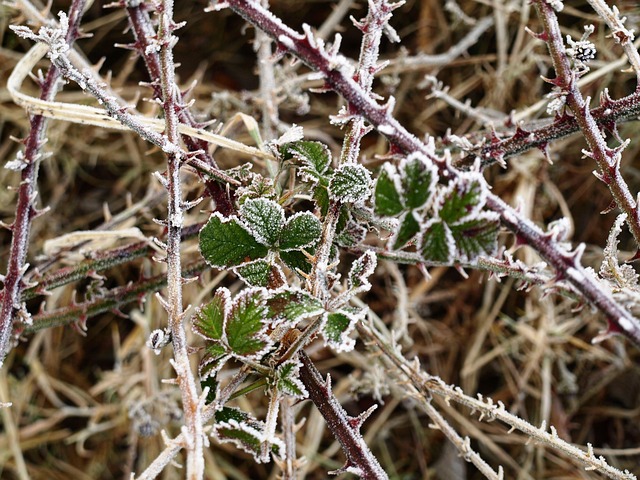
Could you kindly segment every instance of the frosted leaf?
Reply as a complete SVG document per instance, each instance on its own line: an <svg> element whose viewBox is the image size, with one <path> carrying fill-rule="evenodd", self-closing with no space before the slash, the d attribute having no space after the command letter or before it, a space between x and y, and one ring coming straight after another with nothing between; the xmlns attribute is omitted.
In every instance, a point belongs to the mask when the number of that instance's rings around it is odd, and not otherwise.
<svg viewBox="0 0 640 480"><path fill-rule="evenodd" d="M448 187L444 189L440 196L436 201L435 208L440 218L449 224L461 221L478 213L484 205L486 194L486 188L481 175L471 172L467 172L459 175L454 180L450 181Z"/></svg>
<svg viewBox="0 0 640 480"><path fill-rule="evenodd" d="M348 288L351 290L366 291L370 289L371 285L368 279L373 273L377 265L377 256L373 251L369 250L364 253L364 254L354 261L348 275Z"/></svg>
<svg viewBox="0 0 640 480"><path fill-rule="evenodd" d="M356 204L364 202L370 195L371 191L371 176L368 170L364 167L358 164L345 164L336 170L329 184L329 194L332 199L345 203L354 203Z"/></svg>
<svg viewBox="0 0 640 480"><path fill-rule="evenodd" d="M498 213L493 212L483 212L450 227L457 249L456 259L472 262L480 255L493 255L497 249L497 238L500 226Z"/></svg>
<svg viewBox="0 0 640 480"><path fill-rule="evenodd" d="M350 309L342 309L335 312L325 314L321 328L322 334L325 340L325 345L330 347L337 352L347 352L352 350L355 346L355 340L348 335L354 330L356 322L362 320L366 314L366 310L362 309L354 311Z"/></svg>
<svg viewBox="0 0 640 480"><path fill-rule="evenodd" d="M331 153L328 146L320 142L299 140L294 142L283 144L280 150L281 154L285 160L293 158L300 167L299 174L304 180L312 183L316 183L323 178L328 171L331 163Z"/></svg>
<svg viewBox="0 0 640 480"><path fill-rule="evenodd" d="M266 302L266 290L261 288L253 288L244 290L236 296L232 303L228 289L221 287L216 292L212 301L197 310L193 324L193 330L209 342L206 348L214 356L232 355L238 358L256 359L262 356L272 346L272 342L266 333L269 326L269 322L267 317L268 309Z"/></svg>
<svg viewBox="0 0 640 480"><path fill-rule="evenodd" d="M275 201L262 198L249 199L240 207L240 214L246 228L257 241L265 246L272 247L276 245L285 222L285 216L284 209Z"/></svg>
<svg viewBox="0 0 640 480"><path fill-rule="evenodd" d="M400 162L399 169L402 187L402 193L405 207L412 209L418 209L424 207L432 198L435 191L435 186L438 179L437 169L422 153L413 153Z"/></svg>
<svg viewBox="0 0 640 480"><path fill-rule="evenodd" d="M337 232L335 238L335 243L341 246L348 247L354 246L363 242L368 231L366 227L360 223L352 220L349 220L343 229Z"/></svg>
<svg viewBox="0 0 640 480"><path fill-rule="evenodd" d="M279 265L267 261L260 260L238 267L233 271L246 283L250 286L257 287L273 288L273 284L278 287L286 282L286 278Z"/></svg>
<svg viewBox="0 0 640 480"><path fill-rule="evenodd" d="M298 288L288 287L283 288L271 294L267 301L268 311L268 316L272 324L277 325L287 324L292 326L304 319L316 316L321 314L325 311L321 302L307 292Z"/></svg>
<svg viewBox="0 0 640 480"><path fill-rule="evenodd" d="M321 223L316 216L309 212L298 212L288 219L281 232L279 239L279 248L283 250L304 249L315 245L320 238L322 227Z"/></svg>
<svg viewBox="0 0 640 480"><path fill-rule="evenodd" d="M268 252L268 248L258 241L239 221L235 215L225 219L219 212L214 212L207 223L201 230L199 236L199 247L202 255L210 266L221 269L236 266L265 257Z"/></svg>
<svg viewBox="0 0 640 480"><path fill-rule="evenodd" d="M421 255L425 260L430 261L442 262L447 264L452 263L456 249L456 245L451 231L447 224L437 219L431 219L425 226L419 240L419 251Z"/></svg>
<svg viewBox="0 0 640 480"><path fill-rule="evenodd" d="M242 450L252 455L257 463L261 463L263 459L261 455L261 448L262 444L266 439L264 437L265 427L264 422L258 420L248 413L235 408L225 407L215 413L215 421L212 434L220 441L232 443ZM285 449L284 445L280 439L272 435L268 440L270 444L270 448L271 452L277 455L282 453Z"/></svg>
<svg viewBox="0 0 640 480"><path fill-rule="evenodd" d="M308 393L299 377L299 371L301 366L301 362L297 358L286 361L277 367L275 373L275 385L279 393L283 393L300 400L308 397Z"/></svg>
<svg viewBox="0 0 640 480"><path fill-rule="evenodd" d="M227 341L224 337L224 323L231 313L231 292L225 287L219 287L216 291L212 300L204 306L197 308L194 315L193 326L193 331L208 341Z"/></svg>
<svg viewBox="0 0 640 480"><path fill-rule="evenodd" d="M392 248L396 250L403 248L420 232L420 223L413 210L403 214L399 220L399 227L395 232L391 239Z"/></svg>
<svg viewBox="0 0 640 480"><path fill-rule="evenodd" d="M272 341L267 334L268 323L267 318L266 291L260 288L244 290L235 297L230 314L225 321L225 333L230 350L237 356L258 359L272 347Z"/></svg>
<svg viewBox="0 0 640 480"><path fill-rule="evenodd" d="M393 216L397 215L404 209L400 195L402 188L400 178L394 166L387 163L382 168L375 184L374 193L374 198L375 214L383 216Z"/></svg>

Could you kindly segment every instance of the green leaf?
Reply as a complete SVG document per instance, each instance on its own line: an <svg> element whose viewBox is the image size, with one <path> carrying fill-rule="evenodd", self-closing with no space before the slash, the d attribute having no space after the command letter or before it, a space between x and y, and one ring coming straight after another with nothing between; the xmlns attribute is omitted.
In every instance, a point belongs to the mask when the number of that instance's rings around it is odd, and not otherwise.
<svg viewBox="0 0 640 480"><path fill-rule="evenodd" d="M308 393L299 378L299 371L301 364L298 360L290 360L277 367L275 374L275 384L277 391L286 394L298 399L303 399L307 397Z"/></svg>
<svg viewBox="0 0 640 480"><path fill-rule="evenodd" d="M280 150L285 160L293 157L303 164L302 171L313 178L318 179L327 172L331 161L331 153L329 149L325 144L315 141L298 141L283 145Z"/></svg>
<svg viewBox="0 0 640 480"><path fill-rule="evenodd" d="M422 256L426 260L447 263L453 262L453 255L455 251L455 243L450 229L445 223L437 220L433 220L427 224L427 226L422 235L419 250Z"/></svg>
<svg viewBox="0 0 640 480"><path fill-rule="evenodd" d="M403 192L403 197L405 206L410 209L417 209L422 207L427 204L433 195L438 177L436 169L422 154L414 153L401 162L399 169Z"/></svg>
<svg viewBox="0 0 640 480"><path fill-rule="evenodd" d="M322 229L322 225L316 216L309 212L299 212L288 219L281 233L279 241L279 249L284 250L302 249L313 246L317 243L320 237Z"/></svg>
<svg viewBox="0 0 640 480"><path fill-rule="evenodd" d="M312 266L309 262L306 256L299 250L292 250L290 251L282 251L278 253L282 261L292 270L297 273L298 270L308 275L311 272Z"/></svg>
<svg viewBox="0 0 640 480"><path fill-rule="evenodd" d="M215 212L210 218L207 224L200 230L199 243L201 253L210 266L221 269L240 265L247 262L265 257L268 252L268 248L261 244L248 232L240 225L235 217L225 219L219 212Z"/></svg>
<svg viewBox="0 0 640 480"><path fill-rule="evenodd" d="M237 355L259 357L271 346L271 341L265 332L267 327L265 320L268 310L265 300L265 291L261 289L247 289L236 296L231 312L225 326L225 332L228 344L233 353Z"/></svg>
<svg viewBox="0 0 640 480"><path fill-rule="evenodd" d="M285 222L285 217L284 208L274 201L263 198L248 199L240 208L241 217L245 224L248 230L256 240L266 246L271 247L275 246L277 242Z"/></svg>
<svg viewBox="0 0 640 480"><path fill-rule="evenodd" d="M237 267L235 270L236 274L241 277L243 281L249 285L255 287L276 288L282 285L285 281L284 275L280 267L265 261L260 260L243 266Z"/></svg>
<svg viewBox="0 0 640 480"><path fill-rule="evenodd" d="M343 309L330 313L326 313L326 318L321 329L326 344L336 351L341 352L349 351L353 349L356 341L348 336L355 327L356 322L360 320L364 317L366 310L361 310L357 313Z"/></svg>
<svg viewBox="0 0 640 480"><path fill-rule="evenodd" d="M268 317L280 324L281 322L290 324L294 324L305 318L308 318L323 313L324 309L320 301L303 290L288 288L272 295L267 301L269 309Z"/></svg>
<svg viewBox="0 0 640 480"><path fill-rule="evenodd" d="M450 226L452 235L460 255L461 260L473 261L480 255L493 255L497 249L497 239L499 231L499 219L498 215L492 212L485 212L475 216L471 219L462 223Z"/></svg>
<svg viewBox="0 0 640 480"><path fill-rule="evenodd" d="M194 331L207 340L213 341L217 341L222 339L224 332L224 321L228 313L230 306L230 293L227 288L223 287L217 289L212 300L204 306L196 310L193 326Z"/></svg>
<svg viewBox="0 0 640 480"><path fill-rule="evenodd" d="M216 423L225 423L230 421L243 422L250 421L252 417L247 413L243 411L236 408L228 407L224 407L220 410L216 411L214 417Z"/></svg>
<svg viewBox="0 0 640 480"><path fill-rule="evenodd" d="M361 165L355 164L345 164L336 170L329 184L329 194L332 199L345 203L360 203L367 199L370 195L371 176L368 170Z"/></svg>
<svg viewBox="0 0 640 480"><path fill-rule="evenodd" d="M451 181L441 197L438 216L449 225L460 221L466 217L478 213L484 204L484 191L483 184L477 174L473 173L466 173Z"/></svg>
<svg viewBox="0 0 640 480"><path fill-rule="evenodd" d="M262 440L264 429L264 424L247 413L237 409L228 407L224 407L223 409L215 413L214 433L218 439L223 442L231 442L244 451L254 456L254 459L258 462L262 461L261 450ZM271 438L271 452L277 454L285 448L280 440L276 438Z"/></svg>
<svg viewBox="0 0 640 480"><path fill-rule="evenodd" d="M320 210L320 212L323 217L327 215L328 210L329 206L329 195L327 187L319 186L314 189L313 198L317 205Z"/></svg>
<svg viewBox="0 0 640 480"><path fill-rule="evenodd" d="M420 230L420 226L418 222L415 218L412 211L409 211L403 216L393 244L393 249L397 250L403 248Z"/></svg>
<svg viewBox="0 0 640 480"><path fill-rule="evenodd" d="M375 185L374 196L375 209L374 210L377 215L390 217L398 215L403 209L402 201L394 180L396 174L393 168L389 165L385 163L385 168L382 168Z"/></svg>
<svg viewBox="0 0 640 480"><path fill-rule="evenodd" d="M345 227L335 233L336 234L334 242L341 246L348 247L356 245L360 243L365 239L367 232L367 228L360 223L350 220L349 220Z"/></svg>

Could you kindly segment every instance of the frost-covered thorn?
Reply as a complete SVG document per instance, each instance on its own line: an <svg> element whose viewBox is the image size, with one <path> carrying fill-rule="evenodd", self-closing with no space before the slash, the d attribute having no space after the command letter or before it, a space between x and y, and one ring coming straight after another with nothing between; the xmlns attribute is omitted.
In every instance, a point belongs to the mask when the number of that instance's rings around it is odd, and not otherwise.
<svg viewBox="0 0 640 480"><path fill-rule="evenodd" d="M213 0L208 7L205 8L205 12L218 11L229 8L230 6L228 2L223 0L219 1Z"/></svg>
<svg viewBox="0 0 640 480"><path fill-rule="evenodd" d="M169 187L169 184L167 180L163 174L155 170L152 174L155 179L166 189L170 188Z"/></svg>
<svg viewBox="0 0 640 480"><path fill-rule="evenodd" d="M163 308L168 312L172 311L169 309L171 308L169 304L158 291L155 296Z"/></svg>
<svg viewBox="0 0 640 480"><path fill-rule="evenodd" d="M556 12L560 12L564 9L564 4L562 0L545 0L547 4L551 6Z"/></svg>
<svg viewBox="0 0 640 480"><path fill-rule="evenodd" d="M368 31L368 24L363 21L356 20L353 16L350 16L350 19L355 27L360 30L365 35Z"/></svg>
<svg viewBox="0 0 640 480"><path fill-rule="evenodd" d="M342 36L338 33L336 33L333 42L327 51L327 54L331 57L337 57L341 44L342 40Z"/></svg>
<svg viewBox="0 0 640 480"><path fill-rule="evenodd" d="M356 417L348 417L348 421L351 426L355 431L359 431L361 427L374 411L377 409L378 405L374 404L368 409Z"/></svg>
<svg viewBox="0 0 640 480"><path fill-rule="evenodd" d="M181 208L183 211L187 211L193 208L198 205L202 202L204 197L199 197L195 199L190 201L185 201L181 202Z"/></svg>
<svg viewBox="0 0 640 480"><path fill-rule="evenodd" d="M533 38L546 42L548 38L548 35L546 31L543 31L539 33L537 33L525 26L525 32L532 36Z"/></svg>
<svg viewBox="0 0 640 480"><path fill-rule="evenodd" d="M310 25L306 23L302 23L302 29L304 33L304 37L307 41L310 47L317 50L322 50L324 46L323 40L315 36Z"/></svg>
<svg viewBox="0 0 640 480"><path fill-rule="evenodd" d="M612 199L608 206L599 213L602 214L607 214L611 212L616 208L617 208L617 204L615 200L613 199Z"/></svg>

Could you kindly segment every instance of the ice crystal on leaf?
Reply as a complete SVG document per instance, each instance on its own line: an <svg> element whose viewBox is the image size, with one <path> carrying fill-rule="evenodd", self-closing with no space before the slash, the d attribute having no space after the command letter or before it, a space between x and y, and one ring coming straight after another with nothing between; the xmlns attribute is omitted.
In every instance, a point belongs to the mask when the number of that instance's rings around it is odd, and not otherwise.
<svg viewBox="0 0 640 480"><path fill-rule="evenodd" d="M363 166L356 164L345 164L336 170L330 182L329 187L330 197L341 202L358 204L363 202L370 196L371 176L368 170Z"/></svg>

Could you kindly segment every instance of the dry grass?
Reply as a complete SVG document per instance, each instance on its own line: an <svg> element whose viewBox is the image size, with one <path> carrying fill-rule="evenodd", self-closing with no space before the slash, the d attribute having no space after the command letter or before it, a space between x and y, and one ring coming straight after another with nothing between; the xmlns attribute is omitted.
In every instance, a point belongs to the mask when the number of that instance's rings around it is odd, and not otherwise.
<svg viewBox="0 0 640 480"><path fill-rule="evenodd" d="M516 290L517 282L489 280L486 274L471 271L468 280L452 269L436 268L426 280L416 267L382 263L364 300L387 325L399 333L406 357L418 357L427 371L473 395L477 392L503 402L509 410L534 424L553 424L562 438L580 445L593 444L613 465L640 475L640 356L637 348L617 337L593 346L590 341L604 325L601 316L563 297ZM123 479L147 465L163 448L160 429L176 434L180 425L179 391L161 380L173 376L167 351L157 358L144 344L151 330L165 325L165 313L150 295L142 311L134 304L120 316L111 312L89 319L86 337L67 327L46 330L26 338L11 354L0 374L0 401L12 401L11 409L1 409L0 477L8 479ZM401 55L445 52L466 34L469 27L454 21L437 0L408 1L391 21L403 39L404 54L387 45L382 52L395 63L375 84L381 95L395 94L397 117L415 133L466 135L487 128L418 87L426 73L450 86L449 95L497 119L535 104L549 91L539 76L551 67L543 45L524 33L524 25L536 30L535 14L526 2L458 2L464 12L475 19L491 15L496 23L467 54L439 67L404 69ZM29 263L43 274L77 260L72 251L41 259L45 241L70 232L95 228L114 217L116 227L138 226L146 235L161 235L152 219L165 217L163 191L150 174L165 167L163 155L131 134L52 121L46 150L53 155L42 164L39 180L40 204L52 209L33 223ZM359 343L356 352L339 356L319 346L310 349L320 371L332 374L336 394L350 413L357 414L375 402L367 385L382 380L383 403L364 427L368 442L391 478L479 478L479 474L453 451L441 433L428 428L430 421L412 401L403 399L403 387L390 372L377 371L365 346ZM486 174L496 193L510 202L520 197L525 214L543 224L570 213L574 227L572 241L588 243L585 262L597 268L614 216L597 213L609 204L609 192L591 175L594 165L580 155L584 140L576 135L550 145L551 165L538 150L510 159L506 170L494 165ZM251 28L241 36L242 20L228 12L202 15L202 4L177 4L176 20L188 20L175 51L182 86L197 78L195 109L205 118L214 117L225 123L238 111L260 118ZM444 406L440 410L459 433L472 437L472 445L492 466L503 465L507 478L534 479L597 478L571 461L496 422L480 422L468 410ZM78 44L92 62L106 57L101 73L111 72L113 88L149 115L156 108L141 100L151 93L137 83L145 78L144 66L132 53L112 46L130 41L123 12L92 6L83 25L95 36ZM280 119L304 125L306 136L327 142L338 152L341 132L328 125L326 116L337 113L339 102L334 95L307 94L303 67L282 63L283 76L301 81L281 106ZM306 478L321 479L342 464L342 454L312 404L295 404L298 419L307 418L298 435L299 452L307 457ZM124 284L163 270L147 257L106 272L104 284L90 279L59 288L28 303L32 312L64 306L97 290ZM207 452L207 479L275 478L278 467L258 464L228 445L213 445ZM27 134L28 119L0 87L0 158L10 160L19 147L11 138ZM0 86L29 45L6 29L20 14L10 7L0 7ZM273 1L272 8L296 29L303 21L319 27L331 12L335 2ZM185 289L185 304L199 305L218 284L236 290L241 286L235 276L210 271ZM614 99L633 91L632 78L613 69L584 87L583 92L594 96L607 85ZM586 4L571 1L560 18L568 33L578 37L583 23L597 20ZM634 141L624 157L623 173L633 191L640 190L634 122L620 129ZM598 59L592 70L604 69L621 55L597 22ZM356 57L360 40L347 19L340 20L344 53ZM362 152L372 166L387 147L378 136L368 135ZM16 190L0 190L0 220L11 222ZM236 401L261 416L266 403L261 391ZM10 234L0 229L0 271L6 271ZM188 199L203 192L198 179L185 173L183 186ZM247 160L223 151L215 158L229 168ZM17 187L17 173L1 169L0 185ZM71 85L58 98L70 102L86 101ZM198 256L194 239L184 243L184 261ZM194 209L185 224L205 221L206 214ZM537 262L535 252L525 249L517 253L529 263ZM182 471L170 466L161 478L182 478ZM637 5L625 1L631 23L636 19ZM364 13L363 5L356 5L348 12L358 18ZM298 99L309 101L309 111L301 115ZM234 138L251 143L240 127ZM544 116L544 106L525 120ZM66 7L66 2L54 2L53 11Z"/></svg>

